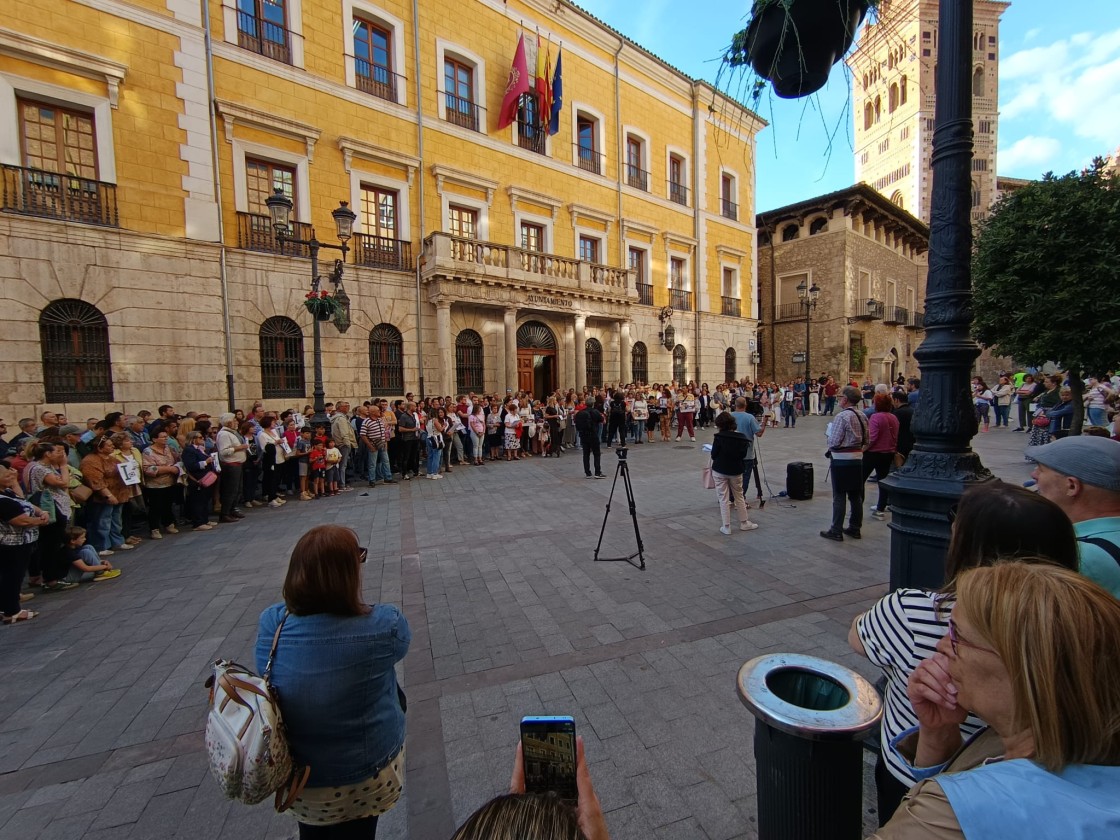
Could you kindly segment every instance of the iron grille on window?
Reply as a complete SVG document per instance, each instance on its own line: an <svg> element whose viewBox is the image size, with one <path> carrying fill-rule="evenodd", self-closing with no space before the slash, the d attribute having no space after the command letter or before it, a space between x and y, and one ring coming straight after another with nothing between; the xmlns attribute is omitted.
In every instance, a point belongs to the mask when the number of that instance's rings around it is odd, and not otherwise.
<svg viewBox="0 0 1120 840"><path fill-rule="evenodd" d="M404 394L403 336L397 328L389 324L382 323L374 327L369 333L369 346L371 394L381 396Z"/></svg>
<svg viewBox="0 0 1120 840"><path fill-rule="evenodd" d="M647 283L638 282L636 286L638 294L638 302L643 305L652 306L653 304L653 298L652 285Z"/></svg>
<svg viewBox="0 0 1120 840"><path fill-rule="evenodd" d="M737 381L736 372L737 355L734 348L728 348L725 352L725 358L724 381L729 382Z"/></svg>
<svg viewBox="0 0 1120 840"><path fill-rule="evenodd" d="M54 218L91 224L116 227L118 223L116 185L61 173L4 165L3 170L2 198L0 209L21 214Z"/></svg>
<svg viewBox="0 0 1120 840"><path fill-rule="evenodd" d="M391 102L397 102L398 79L401 84L406 80L403 75L398 74L385 67L355 56L354 61L356 86L364 92Z"/></svg>
<svg viewBox="0 0 1120 840"><path fill-rule="evenodd" d="M687 354L684 346L677 344L673 350L673 379L679 384L686 382L687 376L686 366L687 358Z"/></svg>
<svg viewBox="0 0 1120 840"><path fill-rule="evenodd" d="M114 402L113 393L108 324L103 314L95 307L83 301L74 299L61 299L48 304L42 311L39 318L40 336L45 388L45 401L50 402L78 401L97 402Z"/></svg>
<svg viewBox="0 0 1120 840"><path fill-rule="evenodd" d="M648 192L649 172L634 164L628 162L625 167L626 171L626 177L628 185L637 189Z"/></svg>
<svg viewBox="0 0 1120 840"><path fill-rule="evenodd" d="M457 388L458 392L480 391L484 390L483 345L481 336L473 330L468 329L460 331L456 338L456 372Z"/></svg>
<svg viewBox="0 0 1120 840"><path fill-rule="evenodd" d="M670 305L675 309L679 311L692 311L692 298L690 290L680 289L670 289Z"/></svg>
<svg viewBox="0 0 1120 840"><path fill-rule="evenodd" d="M445 117L447 121L474 131L479 131L480 117L480 106L468 99L451 93L444 93L445 99Z"/></svg>
<svg viewBox="0 0 1120 840"><path fill-rule="evenodd" d="M262 379L262 397L266 399L293 398L303 398L306 392L304 371L303 334L298 324L291 319L283 316L274 316L265 320L260 329L260 355Z"/></svg>
<svg viewBox="0 0 1120 840"><path fill-rule="evenodd" d="M279 20L284 14L282 5L266 2L263 9L252 12L237 11L238 45L243 48L266 57L291 65L290 32ZM269 17L276 18L269 21Z"/></svg>
<svg viewBox="0 0 1120 840"><path fill-rule="evenodd" d="M727 198L723 198L721 201L721 213L723 217L733 220L737 220L738 214L738 204Z"/></svg>
<svg viewBox="0 0 1120 840"><path fill-rule="evenodd" d="M646 345L642 342L638 342L633 345L631 352L632 358L632 377L635 382L642 383L648 383L649 379L648 366L648 353Z"/></svg>
<svg viewBox="0 0 1120 840"><path fill-rule="evenodd" d="M596 338L588 338L585 343L586 366L587 376L587 384L593 387L602 387L602 345Z"/></svg>

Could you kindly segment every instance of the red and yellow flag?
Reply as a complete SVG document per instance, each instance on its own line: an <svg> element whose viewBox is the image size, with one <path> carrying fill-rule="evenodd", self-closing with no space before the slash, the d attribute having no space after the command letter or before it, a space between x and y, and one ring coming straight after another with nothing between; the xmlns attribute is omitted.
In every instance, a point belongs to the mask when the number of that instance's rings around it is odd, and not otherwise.
<svg viewBox="0 0 1120 840"><path fill-rule="evenodd" d="M520 95L532 91L526 59L523 33L519 38L503 99L499 116L498 125L499 130L505 128L517 120Z"/></svg>
<svg viewBox="0 0 1120 840"><path fill-rule="evenodd" d="M551 109L551 99L550 78L551 74L550 45L548 53L542 48L538 32L537 39L537 50L535 80L535 91L538 97L538 114L542 125L547 125Z"/></svg>

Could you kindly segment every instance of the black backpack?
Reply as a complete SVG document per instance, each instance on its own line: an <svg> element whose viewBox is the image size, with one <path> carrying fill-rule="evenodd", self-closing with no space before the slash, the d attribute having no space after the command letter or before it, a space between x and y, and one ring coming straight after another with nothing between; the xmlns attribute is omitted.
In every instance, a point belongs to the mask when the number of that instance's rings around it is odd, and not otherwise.
<svg viewBox="0 0 1120 840"><path fill-rule="evenodd" d="M576 413L574 419L574 424L577 431L589 433L593 431L594 423L591 409L586 407Z"/></svg>

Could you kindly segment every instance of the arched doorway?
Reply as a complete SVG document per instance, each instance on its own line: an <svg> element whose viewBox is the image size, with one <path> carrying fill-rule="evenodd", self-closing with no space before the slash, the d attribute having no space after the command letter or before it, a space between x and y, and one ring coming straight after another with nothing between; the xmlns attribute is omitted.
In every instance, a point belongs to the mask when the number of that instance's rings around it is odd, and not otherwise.
<svg viewBox="0 0 1120 840"><path fill-rule="evenodd" d="M517 333L518 363L518 389L532 392L535 398L540 398L554 391L557 386L557 348L555 336L549 327L538 321L527 321L519 327Z"/></svg>
<svg viewBox="0 0 1120 840"><path fill-rule="evenodd" d="M896 349L892 348L889 352L883 363L883 367L884 381L888 384L893 384L897 378L899 357Z"/></svg>

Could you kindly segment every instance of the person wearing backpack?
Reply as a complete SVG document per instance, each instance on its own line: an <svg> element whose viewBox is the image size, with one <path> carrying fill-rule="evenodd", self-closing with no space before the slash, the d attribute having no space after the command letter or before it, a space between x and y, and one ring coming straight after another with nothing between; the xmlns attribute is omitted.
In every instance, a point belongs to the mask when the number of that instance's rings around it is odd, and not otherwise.
<svg viewBox="0 0 1120 840"><path fill-rule="evenodd" d="M367 555L353 530L335 525L323 525L310 529L295 545L283 587L283 602L272 605L261 614L256 649L256 667L264 674L271 658L270 686L276 693L293 762L310 770L306 785L289 807L298 821L300 840L338 838L374 840L379 816L394 806L401 795L404 774L405 698L396 681L395 664L405 657L412 639L408 623L398 606L387 604L367 605L362 598L361 572Z"/></svg>

